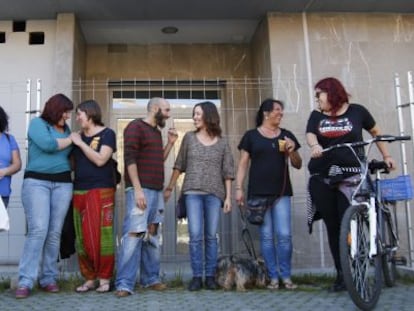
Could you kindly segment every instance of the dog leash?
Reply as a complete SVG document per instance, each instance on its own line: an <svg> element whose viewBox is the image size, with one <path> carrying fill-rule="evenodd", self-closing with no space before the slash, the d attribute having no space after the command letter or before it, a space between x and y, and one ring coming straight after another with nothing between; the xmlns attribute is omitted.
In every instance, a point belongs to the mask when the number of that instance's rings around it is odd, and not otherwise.
<svg viewBox="0 0 414 311"><path fill-rule="evenodd" d="M242 205L239 205L239 209L242 223L242 231L241 235L247 251L251 257L257 260L257 257L252 238L249 230L248 230L246 218L242 209Z"/></svg>

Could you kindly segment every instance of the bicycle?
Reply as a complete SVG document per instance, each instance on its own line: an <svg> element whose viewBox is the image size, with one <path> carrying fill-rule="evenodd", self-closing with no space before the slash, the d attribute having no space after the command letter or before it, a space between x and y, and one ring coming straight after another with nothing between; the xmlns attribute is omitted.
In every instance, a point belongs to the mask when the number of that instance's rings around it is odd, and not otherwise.
<svg viewBox="0 0 414 311"><path fill-rule="evenodd" d="M384 200L381 191L381 174L390 172L385 161L367 160L374 142L392 142L406 140L410 140L411 136L399 136L383 135L364 141L339 144L323 149L324 153L337 148L349 148L360 164L360 173L350 186L354 188L351 197L351 203L345 212L341 223L339 243L341 268L342 267L345 286L353 302L362 310L371 310L376 306L381 292L383 282L382 273L386 286L394 286L396 276L395 255L399 245L397 227L395 215L395 202ZM363 155L358 156L356 150L364 150ZM375 175L375 179L371 179L370 173ZM365 146L369 146L365 152Z"/></svg>

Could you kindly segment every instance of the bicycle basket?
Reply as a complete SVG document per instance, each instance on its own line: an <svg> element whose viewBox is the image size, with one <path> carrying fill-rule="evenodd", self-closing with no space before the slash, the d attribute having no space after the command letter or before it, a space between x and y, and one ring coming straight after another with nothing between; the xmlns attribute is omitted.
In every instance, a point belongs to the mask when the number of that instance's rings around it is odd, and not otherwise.
<svg viewBox="0 0 414 311"><path fill-rule="evenodd" d="M385 179L381 180L381 189L382 199L385 201L390 201L409 200L413 198L413 193L411 179L410 175L403 175L395 178Z"/></svg>

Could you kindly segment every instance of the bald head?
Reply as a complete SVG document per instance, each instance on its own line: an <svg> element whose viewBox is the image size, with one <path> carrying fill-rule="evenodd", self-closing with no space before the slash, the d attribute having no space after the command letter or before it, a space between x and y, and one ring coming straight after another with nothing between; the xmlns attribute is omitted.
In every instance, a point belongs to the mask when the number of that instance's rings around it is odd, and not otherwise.
<svg viewBox="0 0 414 311"><path fill-rule="evenodd" d="M154 120L157 125L161 127L165 127L165 122L170 116L170 105L166 99L158 97L154 97L149 100L147 107L148 117Z"/></svg>
<svg viewBox="0 0 414 311"><path fill-rule="evenodd" d="M150 99L147 105L147 111L150 112L155 110L159 110L156 108L160 108L161 104L166 101L165 100L165 99L158 97L154 97Z"/></svg>

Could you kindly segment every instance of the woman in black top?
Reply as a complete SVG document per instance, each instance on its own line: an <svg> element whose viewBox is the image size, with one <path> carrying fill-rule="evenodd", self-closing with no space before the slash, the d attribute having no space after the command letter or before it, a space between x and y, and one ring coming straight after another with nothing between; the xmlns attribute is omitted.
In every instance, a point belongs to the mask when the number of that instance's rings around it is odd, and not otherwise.
<svg viewBox="0 0 414 311"><path fill-rule="evenodd" d="M250 162L248 190L248 198L264 197L273 202L266 212L264 218L264 222L260 227L260 241L261 249L271 281L267 288L275 290L279 288L279 276L282 280L285 289L293 289L297 287L291 280L291 262L292 250L291 227L291 203L292 189L289 176L288 161L297 169L301 168L302 160L298 152L300 145L293 133L280 127L284 106L281 101L273 99L266 99L261 105L256 118L256 128L246 131L238 147L241 152L236 181L236 200L239 205L243 205L244 197L242 186Z"/></svg>
<svg viewBox="0 0 414 311"><path fill-rule="evenodd" d="M340 224L345 211L350 203L348 197L340 191L339 186L346 180L358 174L360 166L358 161L349 149L337 149L325 154L321 154L323 149L336 144L354 142L363 140L363 129L367 131L374 137L381 133L374 119L367 109L361 105L349 103L348 95L340 81L331 77L320 80L315 86L315 94L319 108L313 110L308 120L306 131L306 139L311 151L311 159L308 165L310 173L309 188L311 203L315 208L311 209L308 218L310 229L313 221L322 218L326 226L329 244L337 273L337 277L331 291L340 291L345 289L342 276L339 255L339 240ZM388 152L385 143L378 142L377 146L388 166L393 169L396 165Z"/></svg>

